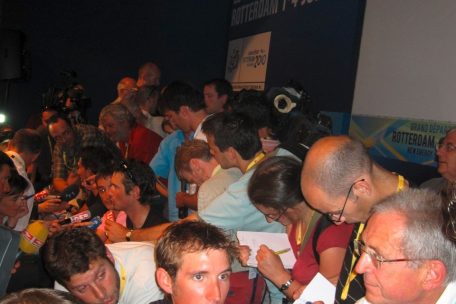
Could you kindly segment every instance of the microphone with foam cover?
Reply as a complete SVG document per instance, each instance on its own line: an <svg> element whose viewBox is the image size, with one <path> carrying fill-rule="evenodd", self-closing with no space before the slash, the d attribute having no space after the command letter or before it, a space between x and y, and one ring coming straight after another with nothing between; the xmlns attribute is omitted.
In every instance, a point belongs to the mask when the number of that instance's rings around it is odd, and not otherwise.
<svg viewBox="0 0 456 304"><path fill-rule="evenodd" d="M79 184L73 184L71 185L70 185L63 190L60 195L60 199L65 202L68 202L72 200L77 197L78 193L79 195L80 188Z"/></svg>
<svg viewBox="0 0 456 304"><path fill-rule="evenodd" d="M91 212L88 210L86 210L70 217L59 221L60 226L61 225L65 225L67 224L78 223L87 220L91 218Z"/></svg>
<svg viewBox="0 0 456 304"><path fill-rule="evenodd" d="M39 250L44 244L48 236L48 229L46 225L41 221L34 221L28 225L24 231L22 231L19 244L19 249L23 252L29 254L37 254Z"/></svg>

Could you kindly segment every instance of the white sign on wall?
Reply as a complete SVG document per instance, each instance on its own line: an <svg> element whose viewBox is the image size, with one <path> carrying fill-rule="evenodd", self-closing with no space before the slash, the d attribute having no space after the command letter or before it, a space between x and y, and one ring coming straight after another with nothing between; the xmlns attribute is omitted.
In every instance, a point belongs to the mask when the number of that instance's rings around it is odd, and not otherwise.
<svg viewBox="0 0 456 304"><path fill-rule="evenodd" d="M249 89L264 90L269 52L271 32L263 33L233 40L229 42L225 74L225 78L232 83L234 91L238 91L242 89Z"/></svg>

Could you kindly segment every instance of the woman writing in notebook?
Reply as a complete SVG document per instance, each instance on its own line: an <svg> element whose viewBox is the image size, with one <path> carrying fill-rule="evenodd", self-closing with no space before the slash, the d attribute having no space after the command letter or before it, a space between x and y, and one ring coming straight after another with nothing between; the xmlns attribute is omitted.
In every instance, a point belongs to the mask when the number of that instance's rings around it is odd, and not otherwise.
<svg viewBox="0 0 456 304"><path fill-rule="evenodd" d="M241 253L240 260L245 265L250 254L256 254L256 259L258 263L258 269L265 277L271 281L289 298L296 299L315 275L319 272L335 285L338 278L349 239L353 229L352 225L343 224L336 226L306 204L300 189L301 163L294 159L287 157L271 157L260 164L252 176L249 183L248 192L250 199L259 211L263 213L268 222L277 221L287 227L290 243L297 260L293 268L290 272L284 268L279 255L263 244L257 253L252 253L248 247L240 246Z"/></svg>

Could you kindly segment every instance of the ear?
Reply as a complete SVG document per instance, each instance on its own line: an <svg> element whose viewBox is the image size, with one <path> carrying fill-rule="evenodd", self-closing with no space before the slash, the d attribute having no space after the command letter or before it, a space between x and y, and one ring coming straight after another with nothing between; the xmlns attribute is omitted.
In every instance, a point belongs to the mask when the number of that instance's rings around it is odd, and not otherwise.
<svg viewBox="0 0 456 304"><path fill-rule="evenodd" d="M222 95L219 97L222 102L223 105L225 105L225 103L226 103L228 99L228 95L227 94L223 94L225 95Z"/></svg>
<svg viewBox="0 0 456 304"><path fill-rule="evenodd" d="M135 185L132 189L130 193L130 195L133 195L133 197L135 200L139 200L141 195L139 186Z"/></svg>
<svg viewBox="0 0 456 304"><path fill-rule="evenodd" d="M191 168L192 172L197 172L202 169L201 168L200 160L195 158L191 158L193 159L190 159L189 166L190 164L190 170Z"/></svg>
<svg viewBox="0 0 456 304"><path fill-rule="evenodd" d="M228 147L226 151L228 156L231 161L236 160L237 162L238 158L241 158L238 152L232 147Z"/></svg>
<svg viewBox="0 0 456 304"><path fill-rule="evenodd" d="M106 250L106 255L108 260L112 262L113 266L115 263L115 261L113 256L111 252L107 246L105 246Z"/></svg>
<svg viewBox="0 0 456 304"><path fill-rule="evenodd" d="M189 112L190 112L190 108L188 106L182 105L184 106L180 106L179 110L179 114L182 116L188 116Z"/></svg>
<svg viewBox="0 0 456 304"><path fill-rule="evenodd" d="M172 294L173 281L172 279L165 269L164 269L160 267L156 269L156 281L157 283L164 292L168 294Z"/></svg>
<svg viewBox="0 0 456 304"><path fill-rule="evenodd" d="M372 192L372 187L368 179L362 179L360 180L354 184L352 191L356 196L362 196L360 197L366 196L370 196Z"/></svg>
<svg viewBox="0 0 456 304"><path fill-rule="evenodd" d="M423 290L430 290L442 287L446 277L447 273L446 267L441 260L431 260L426 262L425 267L423 271L425 271L423 285Z"/></svg>

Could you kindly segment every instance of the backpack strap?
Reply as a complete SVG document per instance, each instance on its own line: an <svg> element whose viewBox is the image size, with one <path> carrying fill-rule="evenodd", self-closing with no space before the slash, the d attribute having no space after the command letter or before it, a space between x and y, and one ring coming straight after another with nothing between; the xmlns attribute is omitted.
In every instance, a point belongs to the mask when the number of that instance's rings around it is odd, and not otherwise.
<svg viewBox="0 0 456 304"><path fill-rule="evenodd" d="M301 254L310 238L310 236L314 228L317 224L321 216L321 214L315 211L311 211L313 212L310 220L306 228L306 231L303 239L301 242L299 249L299 255Z"/></svg>
<svg viewBox="0 0 456 304"><path fill-rule="evenodd" d="M315 228L315 230L312 241L312 247L314 255L315 258L318 264L320 264L320 257L318 252L317 251L317 244L319 237L324 230L330 226L333 225L333 222L329 220L326 216L322 216L320 220Z"/></svg>

